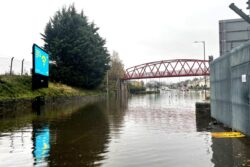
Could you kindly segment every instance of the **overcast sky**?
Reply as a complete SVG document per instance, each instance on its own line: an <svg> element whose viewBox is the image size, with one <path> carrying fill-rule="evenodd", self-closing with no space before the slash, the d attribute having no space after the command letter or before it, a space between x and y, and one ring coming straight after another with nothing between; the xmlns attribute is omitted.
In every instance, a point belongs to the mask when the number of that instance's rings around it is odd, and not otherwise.
<svg viewBox="0 0 250 167"><path fill-rule="evenodd" d="M203 54L202 45L193 43L193 41L202 40L206 41L206 51L207 55L213 55L218 58L219 50L219 30L218 21L223 19L240 18L232 10L228 8L228 5L233 2L244 11L249 13L246 9L246 0L172 0L72 0L21 0L6 0L1 2L0 9L1 32L0 30L0 57L10 57L14 56L18 59L26 58L24 59L31 61L31 51L33 42L43 46L40 33L43 33L46 24L56 11L62 8L62 6L74 3L79 13L82 9L86 16L100 28L99 32L102 37L106 39L108 48L110 53L114 50L118 52L120 57L125 65L127 67L151 61L163 60L179 58L198 58L203 59Z"/></svg>

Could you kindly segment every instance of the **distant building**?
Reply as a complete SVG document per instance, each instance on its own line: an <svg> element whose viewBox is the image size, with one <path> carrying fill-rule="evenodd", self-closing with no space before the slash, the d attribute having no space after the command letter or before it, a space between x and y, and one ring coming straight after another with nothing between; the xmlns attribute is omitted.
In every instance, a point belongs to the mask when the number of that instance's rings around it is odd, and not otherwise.
<svg viewBox="0 0 250 167"><path fill-rule="evenodd" d="M205 86L205 80L203 77L202 79L198 81L198 86L202 87ZM208 78L206 78L206 87L209 88L210 88L210 79Z"/></svg>
<svg viewBox="0 0 250 167"><path fill-rule="evenodd" d="M234 48L244 43L249 40L250 40L250 24L245 21L242 19L231 19L227 20L220 20L219 23L219 33L220 51L220 56L222 56L226 54L232 50Z"/></svg>

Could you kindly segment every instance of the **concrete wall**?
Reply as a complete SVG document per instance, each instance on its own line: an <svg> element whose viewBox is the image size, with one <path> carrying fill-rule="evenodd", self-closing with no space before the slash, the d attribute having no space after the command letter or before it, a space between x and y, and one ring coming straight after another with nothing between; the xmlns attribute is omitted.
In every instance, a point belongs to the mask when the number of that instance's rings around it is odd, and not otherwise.
<svg viewBox="0 0 250 167"><path fill-rule="evenodd" d="M236 130L242 131L244 133L250 136L250 116L249 99L250 95L249 91L250 87L250 42L248 42L234 49L229 53L224 56L220 57L212 62L210 64L211 103L211 116L230 127ZM246 75L246 83L244 79Z"/></svg>

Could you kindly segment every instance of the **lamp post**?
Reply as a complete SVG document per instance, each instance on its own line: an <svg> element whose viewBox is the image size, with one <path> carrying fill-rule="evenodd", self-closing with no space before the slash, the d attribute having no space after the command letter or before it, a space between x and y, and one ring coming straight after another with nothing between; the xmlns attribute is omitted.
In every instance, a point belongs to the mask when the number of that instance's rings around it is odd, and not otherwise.
<svg viewBox="0 0 250 167"><path fill-rule="evenodd" d="M205 64L206 56L205 58L206 52L205 54L205 49L206 45L205 47L205 41L194 41L194 43L202 43L203 44L203 48L204 60L204 71L206 67ZM205 101L206 99L206 74L204 77L205 83L204 88L205 86L204 90L205 88Z"/></svg>

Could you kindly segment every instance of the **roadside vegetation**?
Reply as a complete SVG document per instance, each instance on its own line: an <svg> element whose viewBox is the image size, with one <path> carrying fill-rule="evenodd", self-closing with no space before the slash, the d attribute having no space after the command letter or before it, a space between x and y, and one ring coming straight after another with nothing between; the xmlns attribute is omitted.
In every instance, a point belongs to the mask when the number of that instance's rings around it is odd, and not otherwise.
<svg viewBox="0 0 250 167"><path fill-rule="evenodd" d="M78 96L97 95L106 92L108 87L109 92L116 92L120 79L124 77L124 66L118 55L118 52L113 52L111 57L106 46L106 41L98 33L99 28L91 21L90 23L82 10L79 14L73 4L68 7L64 7L56 12L52 18L48 21L43 34L41 34L44 41L44 48L49 54L51 63L49 69L49 87L32 91L31 87L32 85L32 81L31 76L12 76L4 75L0 76L0 100L7 99L32 98L39 96L43 96L47 97L54 96Z"/></svg>
<svg viewBox="0 0 250 167"><path fill-rule="evenodd" d="M38 90L32 91L31 86L32 82L31 81L31 76L0 76L0 100L11 99L30 98L34 98L37 96L43 96L47 97L58 96L83 96L94 95L98 95L102 93L102 91L98 90L91 90L75 88L70 86L65 85L65 84L49 82L49 88L43 88Z"/></svg>
<svg viewBox="0 0 250 167"><path fill-rule="evenodd" d="M68 7L64 7L60 10L56 12L54 16L50 19L46 26L43 34L41 34L44 41L45 42L44 49L49 53L51 61L55 62L55 65L50 66L50 80L53 81L63 83L72 86L82 88L90 89L94 89L98 87L102 82L105 76L106 72L109 68L110 56L107 49L106 45L106 41L100 36L98 32L99 28L91 21L90 23L82 10L79 14L73 4Z"/></svg>

